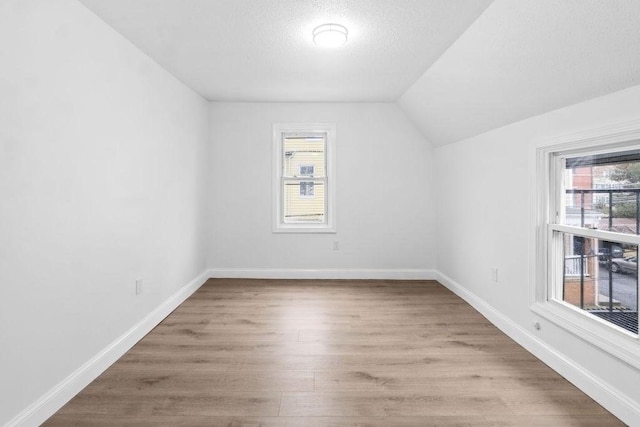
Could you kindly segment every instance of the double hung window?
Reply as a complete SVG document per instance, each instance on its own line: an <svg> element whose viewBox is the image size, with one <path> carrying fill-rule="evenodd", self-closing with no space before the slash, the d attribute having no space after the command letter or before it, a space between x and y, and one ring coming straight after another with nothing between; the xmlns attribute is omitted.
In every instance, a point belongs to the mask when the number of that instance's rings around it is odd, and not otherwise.
<svg viewBox="0 0 640 427"><path fill-rule="evenodd" d="M274 232L335 232L335 181L333 171L335 167L334 152L335 126L327 124L274 124Z"/></svg>
<svg viewBox="0 0 640 427"><path fill-rule="evenodd" d="M537 148L537 260L534 311L636 366L640 366L640 348L638 340L638 259L640 243L640 128L635 131L603 132L600 136L575 137L568 140L545 144Z"/></svg>

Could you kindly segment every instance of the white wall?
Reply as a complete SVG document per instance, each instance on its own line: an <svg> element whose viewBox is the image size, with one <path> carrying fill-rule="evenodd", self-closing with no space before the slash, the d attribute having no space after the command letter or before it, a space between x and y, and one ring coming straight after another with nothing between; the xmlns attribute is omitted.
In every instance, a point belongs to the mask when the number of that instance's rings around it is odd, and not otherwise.
<svg viewBox="0 0 640 427"><path fill-rule="evenodd" d="M597 394L608 387L620 402L609 406L628 423L640 425L637 413L626 411L630 407L640 408L640 373L636 370L542 319L536 318L529 309L531 253L534 249L534 243L531 239L531 217L533 210L529 175L533 174L532 149L535 140L602 127L614 123L640 119L640 85L629 89L519 122L460 142L435 149L435 160L438 179L437 211L438 271L444 275L443 280L477 296L525 333L533 334L549 349L577 367L573 372L584 369L591 381L583 381L587 391ZM490 267L499 267L499 283L491 282ZM533 321L540 321L543 328L538 332L534 332ZM599 383L602 390L590 386ZM607 393L601 393L604 400L608 399Z"/></svg>
<svg viewBox="0 0 640 427"><path fill-rule="evenodd" d="M11 0L0 3L0 232L0 426L19 414L205 270L204 195L208 141L208 104L74 0ZM134 285L136 277L144 277L144 292L136 297Z"/></svg>
<svg viewBox="0 0 640 427"><path fill-rule="evenodd" d="M268 270L279 269L358 270L385 270L389 273L433 269L435 262L433 243L432 149L395 104L318 104L212 103L210 112L212 148L210 187L211 194L209 267L242 274L247 269ZM337 161L337 234L272 234L272 126L274 122L324 122L337 123ZM340 250L332 251L332 241L340 242Z"/></svg>

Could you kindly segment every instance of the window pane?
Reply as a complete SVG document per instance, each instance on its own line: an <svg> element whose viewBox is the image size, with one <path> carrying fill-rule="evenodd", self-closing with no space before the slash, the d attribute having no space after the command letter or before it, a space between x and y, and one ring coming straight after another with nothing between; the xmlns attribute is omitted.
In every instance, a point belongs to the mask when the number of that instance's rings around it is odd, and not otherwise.
<svg viewBox="0 0 640 427"><path fill-rule="evenodd" d="M564 266L562 300L587 312L592 315L597 316L634 334L638 334L638 271L637 266L638 246L614 242L610 242L568 234L564 234L563 244Z"/></svg>
<svg viewBox="0 0 640 427"><path fill-rule="evenodd" d="M303 176L314 176L315 165L300 165L300 175Z"/></svg>
<svg viewBox="0 0 640 427"><path fill-rule="evenodd" d="M296 136L286 136L283 141L283 177L298 177L302 176L319 177L326 177L325 164L325 150L326 136L308 136L304 137Z"/></svg>
<svg viewBox="0 0 640 427"><path fill-rule="evenodd" d="M640 234L640 151L636 150L619 153L607 153L597 155L567 158L564 180L566 192L565 199L565 215L564 220L567 225L618 232L628 234Z"/></svg>
<svg viewBox="0 0 640 427"><path fill-rule="evenodd" d="M315 197L315 190L314 183L313 181L309 182L305 181L303 181L299 183L299 193L301 197Z"/></svg>
<svg viewBox="0 0 640 427"><path fill-rule="evenodd" d="M307 181L285 180L283 184L283 222L291 224L300 223L325 223L325 193L324 182L320 180Z"/></svg>

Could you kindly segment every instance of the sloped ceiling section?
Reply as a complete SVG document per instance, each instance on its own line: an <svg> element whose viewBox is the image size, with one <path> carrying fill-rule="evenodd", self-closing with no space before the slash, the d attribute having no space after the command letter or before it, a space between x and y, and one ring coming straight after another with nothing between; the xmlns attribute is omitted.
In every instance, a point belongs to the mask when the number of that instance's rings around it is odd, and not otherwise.
<svg viewBox="0 0 640 427"><path fill-rule="evenodd" d="M559 108L640 84L640 0L495 0L466 31L399 99L399 105L433 144L442 145L470 137L501 126Z"/></svg>

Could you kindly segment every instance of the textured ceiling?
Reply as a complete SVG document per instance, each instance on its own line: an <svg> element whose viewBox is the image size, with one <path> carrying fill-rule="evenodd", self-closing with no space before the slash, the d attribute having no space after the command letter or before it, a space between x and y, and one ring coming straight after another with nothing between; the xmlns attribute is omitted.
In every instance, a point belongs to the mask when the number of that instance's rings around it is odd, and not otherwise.
<svg viewBox="0 0 640 427"><path fill-rule="evenodd" d="M453 142L520 120L636 85L640 84L640 0L496 0L409 90L399 100L400 105L428 139L437 145Z"/></svg>
<svg viewBox="0 0 640 427"><path fill-rule="evenodd" d="M87 7L179 79L209 100L230 101L395 101L413 84L486 8L491 0L146 0L79 0ZM329 22L336 22L348 26L349 42L338 50L323 50L313 45L311 32L315 26Z"/></svg>
<svg viewBox="0 0 640 427"><path fill-rule="evenodd" d="M432 143L439 145L457 141L522 119L640 84L640 0L494 0L377 0L79 0L184 83L208 99L217 101L314 102L359 102L396 101ZM337 50L323 50L314 46L310 36L314 27L327 22L340 22L350 29L349 43Z"/></svg>

